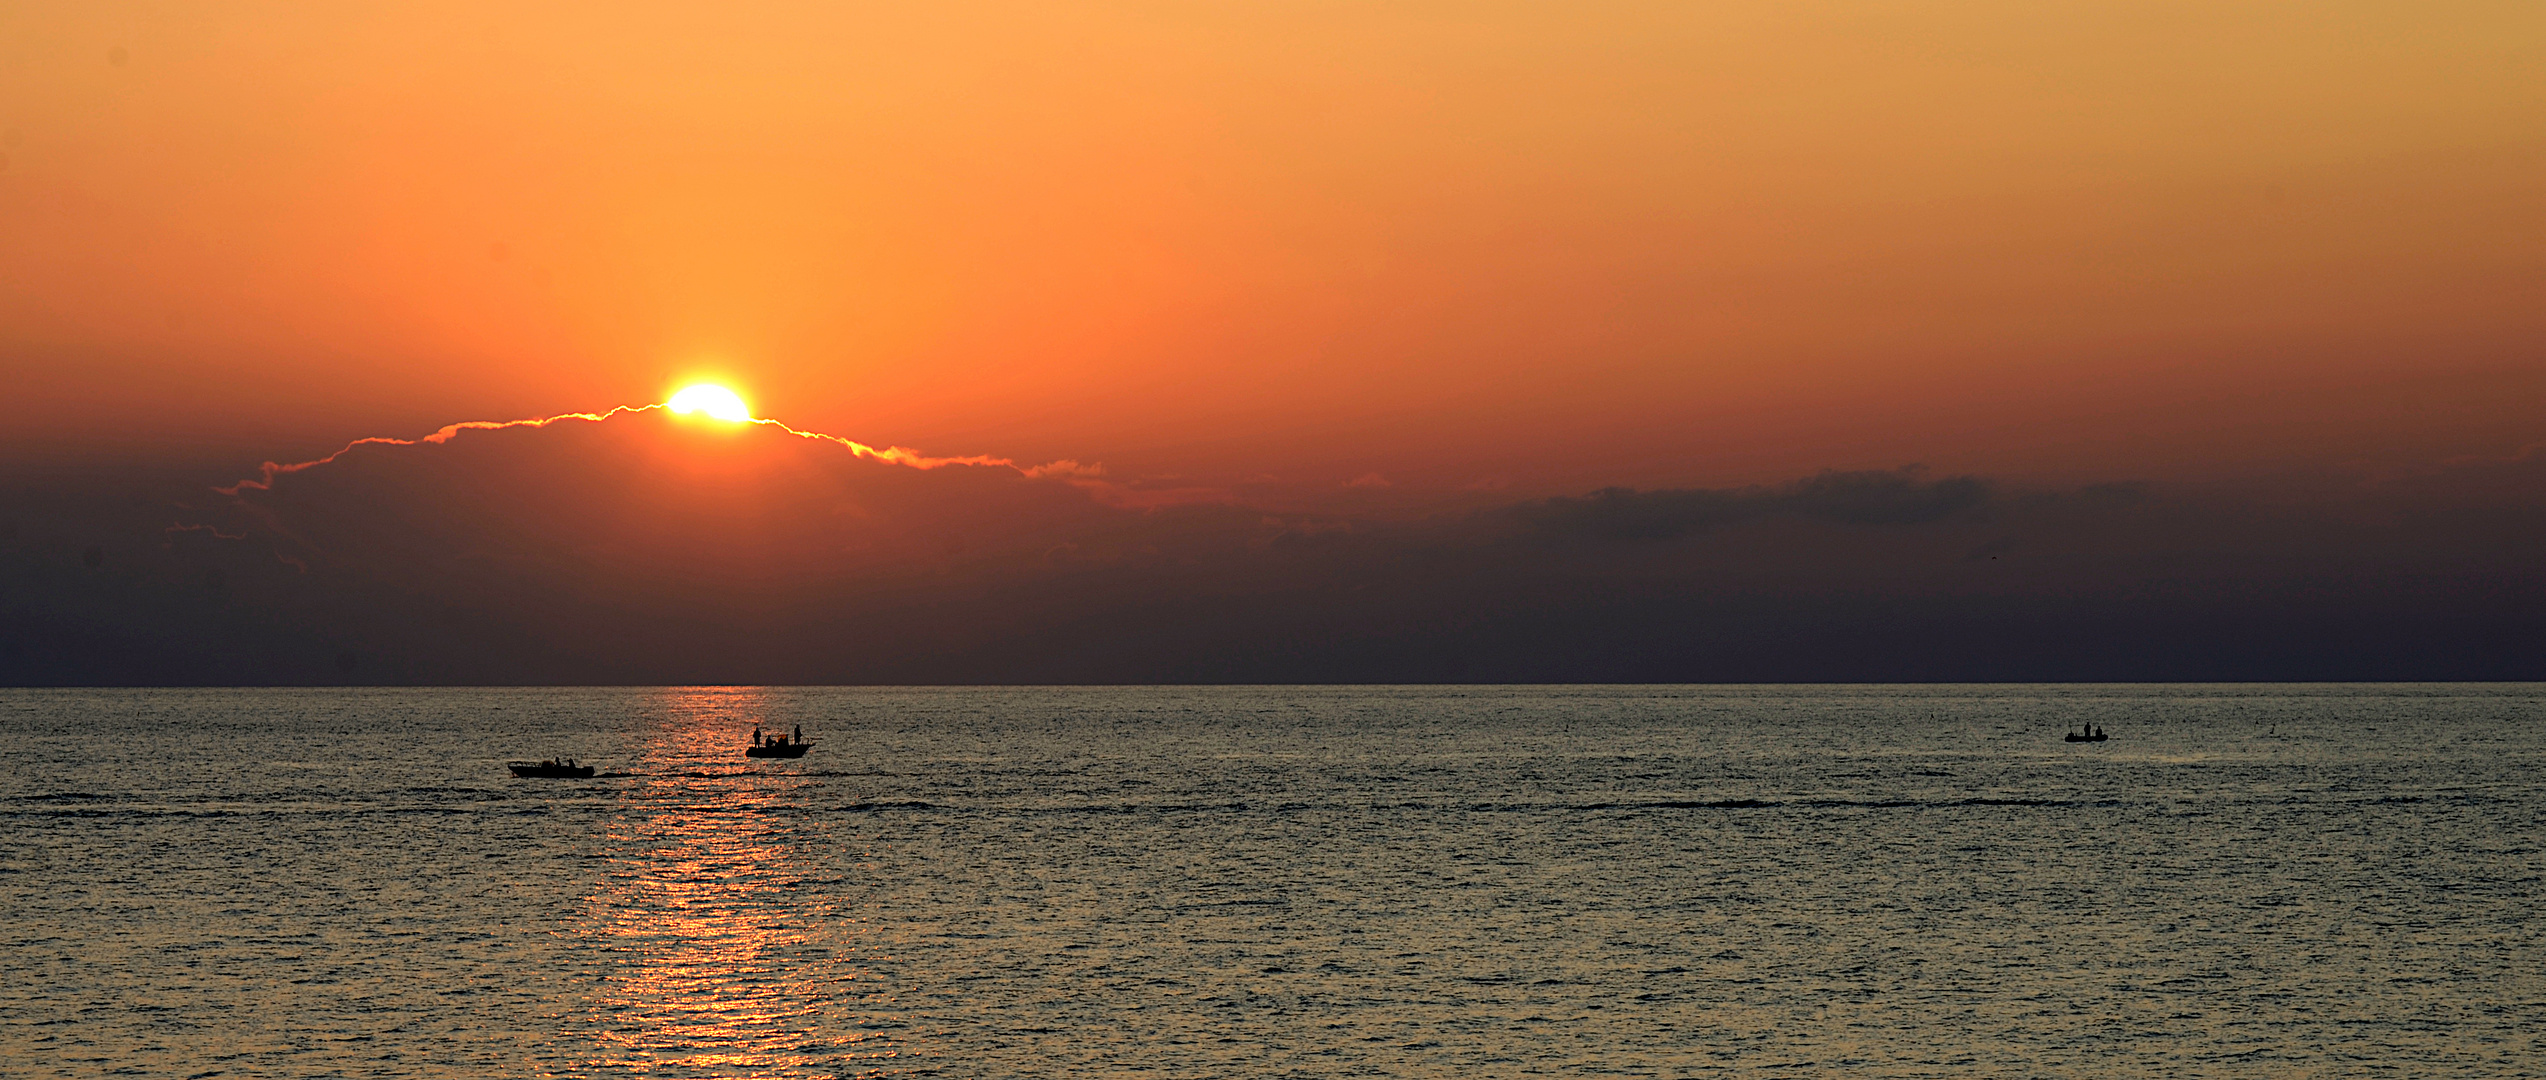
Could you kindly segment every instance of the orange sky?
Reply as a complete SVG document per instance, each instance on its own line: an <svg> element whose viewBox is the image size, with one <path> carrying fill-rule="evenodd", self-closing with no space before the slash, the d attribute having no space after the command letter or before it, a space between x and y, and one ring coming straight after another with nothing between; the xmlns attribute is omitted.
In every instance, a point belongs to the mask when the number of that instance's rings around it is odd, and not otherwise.
<svg viewBox="0 0 2546 1080"><path fill-rule="evenodd" d="M791 425L938 453L1103 461L1118 473L1328 484L1379 472L1404 489L1742 482L1901 463L2051 478L2224 476L2347 462L2509 453L2546 432L2546 4L1897 3L615 4L523 14L516 3L35 3L0 5L0 351L20 398L0 434L8 458L226 453L295 461L362 437L656 400L689 375L718 374Z"/></svg>

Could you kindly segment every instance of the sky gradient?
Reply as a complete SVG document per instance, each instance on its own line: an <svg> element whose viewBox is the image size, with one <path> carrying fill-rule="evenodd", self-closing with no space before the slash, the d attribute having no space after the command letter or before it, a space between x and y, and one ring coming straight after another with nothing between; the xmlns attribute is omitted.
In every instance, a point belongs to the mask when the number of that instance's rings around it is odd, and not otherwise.
<svg viewBox="0 0 2546 1080"><path fill-rule="evenodd" d="M1904 463L2070 479L2220 475L2513 451L2534 438L2546 302L2546 13L2533 4L1300 4L1271 9L1179 4L625 5L19 4L0 14L0 217L0 342L21 374L11 453L318 452L355 437L654 401L688 378L716 376L797 425L940 452L1092 460L1143 473L1565 489L1600 483L1727 483Z"/></svg>

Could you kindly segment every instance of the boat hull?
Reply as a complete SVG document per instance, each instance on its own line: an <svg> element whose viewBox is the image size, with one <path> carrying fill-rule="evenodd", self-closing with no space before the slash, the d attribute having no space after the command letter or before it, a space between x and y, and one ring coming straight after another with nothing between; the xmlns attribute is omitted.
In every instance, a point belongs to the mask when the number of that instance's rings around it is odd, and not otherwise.
<svg viewBox="0 0 2546 1080"><path fill-rule="evenodd" d="M811 743L793 743L789 744L753 746L745 750L745 756L752 758L773 758L790 759L802 757L811 747Z"/></svg>
<svg viewBox="0 0 2546 1080"><path fill-rule="evenodd" d="M516 778L592 778L596 772L596 766L574 766L546 763L508 763L508 768Z"/></svg>

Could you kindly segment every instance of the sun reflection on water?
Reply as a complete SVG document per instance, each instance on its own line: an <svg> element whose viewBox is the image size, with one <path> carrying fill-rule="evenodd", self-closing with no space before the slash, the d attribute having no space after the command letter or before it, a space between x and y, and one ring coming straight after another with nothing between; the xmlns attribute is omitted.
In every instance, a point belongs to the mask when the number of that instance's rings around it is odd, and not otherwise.
<svg viewBox="0 0 2546 1080"><path fill-rule="evenodd" d="M880 1071L897 1055L892 1039L881 1037L862 988L857 924L840 909L842 880L826 869L841 854L809 804L820 782L791 769L747 766L739 751L768 703L759 691L721 688L667 691L661 724L634 773L627 812L613 824L604 845L612 864L601 888L585 903L589 948L606 953L606 971L587 1018L588 1069L646 1075L851 1075Z"/></svg>

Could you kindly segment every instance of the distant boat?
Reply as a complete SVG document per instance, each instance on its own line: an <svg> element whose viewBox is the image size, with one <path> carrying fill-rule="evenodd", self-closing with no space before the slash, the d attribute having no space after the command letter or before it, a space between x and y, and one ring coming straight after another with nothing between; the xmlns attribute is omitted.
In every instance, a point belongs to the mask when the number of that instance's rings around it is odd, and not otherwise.
<svg viewBox="0 0 2546 1080"><path fill-rule="evenodd" d="M517 778L590 778L595 775L596 767L578 765L571 759L561 760L552 758L542 761L512 761L507 763L508 768Z"/></svg>
<svg viewBox="0 0 2546 1080"><path fill-rule="evenodd" d="M784 733L767 737L757 728L753 735L753 745L745 750L746 756L752 758L775 758L790 759L802 757L813 745L803 737L800 726L791 735Z"/></svg>
<svg viewBox="0 0 2546 1080"><path fill-rule="evenodd" d="M2064 741L2070 743L2093 742L2100 742L2107 741L2108 736L2101 728L2090 725L2085 725L2080 730L2070 732L2064 735Z"/></svg>

